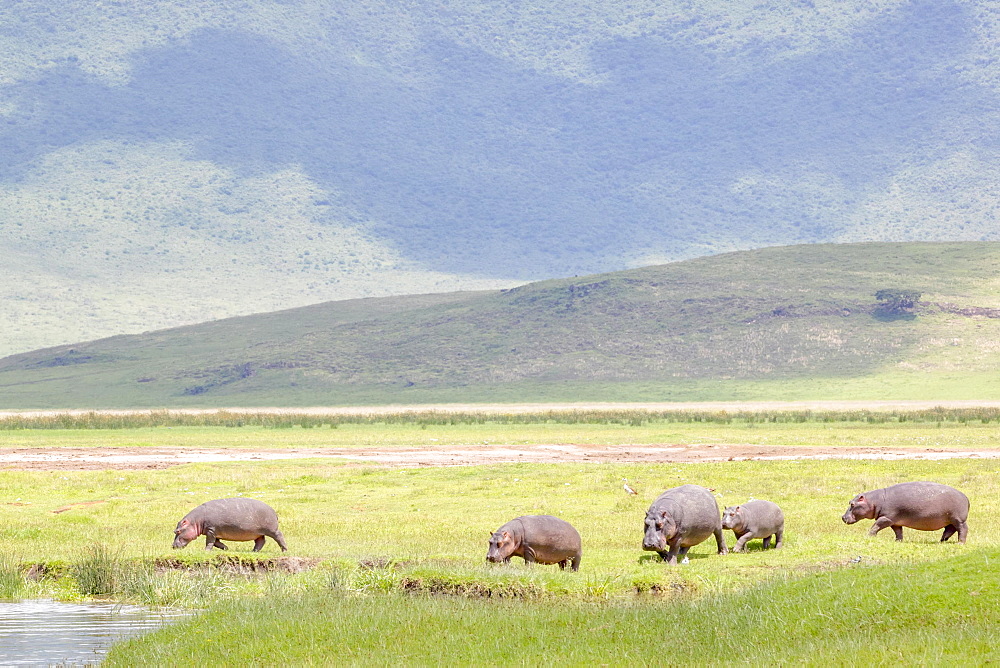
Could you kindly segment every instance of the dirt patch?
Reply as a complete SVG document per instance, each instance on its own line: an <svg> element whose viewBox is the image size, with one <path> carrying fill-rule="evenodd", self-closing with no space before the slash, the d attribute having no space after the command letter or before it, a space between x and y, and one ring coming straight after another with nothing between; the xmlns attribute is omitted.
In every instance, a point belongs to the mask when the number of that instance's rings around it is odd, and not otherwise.
<svg viewBox="0 0 1000 668"><path fill-rule="evenodd" d="M95 505L107 502L103 500L93 500L95 501L90 501L74 503L51 511L54 514L59 514L67 511L72 509L76 507L83 507Z"/></svg>
<svg viewBox="0 0 1000 668"><path fill-rule="evenodd" d="M304 448L272 450L173 448L155 447L118 448L0 448L0 470L126 470L161 469L183 464L205 462L264 461L284 459L323 458L346 460L350 462L409 467L434 466L462 466L519 462L542 463L590 462L611 463L680 463L759 460L862 459L894 460L899 459L934 460L961 458L1000 459L1000 450L948 450L933 448L894 448L872 447L767 446L734 444L667 444L619 445L566 444L427 446L404 448Z"/></svg>

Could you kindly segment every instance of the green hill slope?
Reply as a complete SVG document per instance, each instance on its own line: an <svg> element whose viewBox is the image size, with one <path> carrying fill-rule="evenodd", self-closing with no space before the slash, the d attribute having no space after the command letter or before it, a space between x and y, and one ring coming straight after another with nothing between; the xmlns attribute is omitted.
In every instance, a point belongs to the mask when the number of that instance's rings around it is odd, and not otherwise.
<svg viewBox="0 0 1000 668"><path fill-rule="evenodd" d="M0 407L214 406L301 405L452 401L792 399L799 398L997 398L1000 330L1000 243L874 244L793 246L735 253L621 272L540 282L506 290L345 301L43 350L0 359ZM913 314L894 315L882 312L873 294L882 289L910 289L923 293Z"/></svg>

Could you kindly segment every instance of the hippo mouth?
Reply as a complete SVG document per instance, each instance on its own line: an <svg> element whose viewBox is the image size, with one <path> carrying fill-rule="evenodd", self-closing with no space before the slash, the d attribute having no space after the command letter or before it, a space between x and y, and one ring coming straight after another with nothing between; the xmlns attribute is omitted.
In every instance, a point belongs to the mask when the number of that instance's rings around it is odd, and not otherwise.
<svg viewBox="0 0 1000 668"><path fill-rule="evenodd" d="M845 514L842 518L843 522L846 524L850 525L856 523L858 520L851 515L847 515Z"/></svg>

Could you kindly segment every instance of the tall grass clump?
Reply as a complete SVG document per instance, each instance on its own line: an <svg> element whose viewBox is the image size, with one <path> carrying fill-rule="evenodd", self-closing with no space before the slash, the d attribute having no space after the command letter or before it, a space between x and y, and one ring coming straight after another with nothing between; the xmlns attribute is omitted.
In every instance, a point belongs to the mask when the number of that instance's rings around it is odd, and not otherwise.
<svg viewBox="0 0 1000 668"><path fill-rule="evenodd" d="M17 558L11 554L0 554L0 600L5 599L17 599L25 588L25 579L23 569Z"/></svg>
<svg viewBox="0 0 1000 668"><path fill-rule="evenodd" d="M81 559L72 566L71 571L80 593L86 596L111 596L119 592L120 573L122 566L121 560L106 545L99 543L94 543L86 548Z"/></svg>

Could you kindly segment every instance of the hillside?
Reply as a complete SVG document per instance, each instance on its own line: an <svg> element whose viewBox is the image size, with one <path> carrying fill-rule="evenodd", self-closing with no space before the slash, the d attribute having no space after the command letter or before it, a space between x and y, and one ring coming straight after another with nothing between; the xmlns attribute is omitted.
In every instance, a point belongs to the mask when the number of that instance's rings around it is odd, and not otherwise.
<svg viewBox="0 0 1000 668"><path fill-rule="evenodd" d="M0 359L0 408L314 405L459 401L809 399L929 399L1000 398L1000 353L1000 243L807 245L739 252L614 273L539 282L505 290L344 301L35 351ZM915 290L923 293L913 313L885 314L873 295L882 288Z"/></svg>
<svg viewBox="0 0 1000 668"><path fill-rule="evenodd" d="M26 0L0 5L0 318L0 356L62 343L333 300L508 287L528 281L614 271L734 250L819 242L996 240L1000 63L997 37L1000 15L988 0L726 0L588 0L499 3L482 0L418 3L372 0L272 2L268 0L109 2Z"/></svg>

